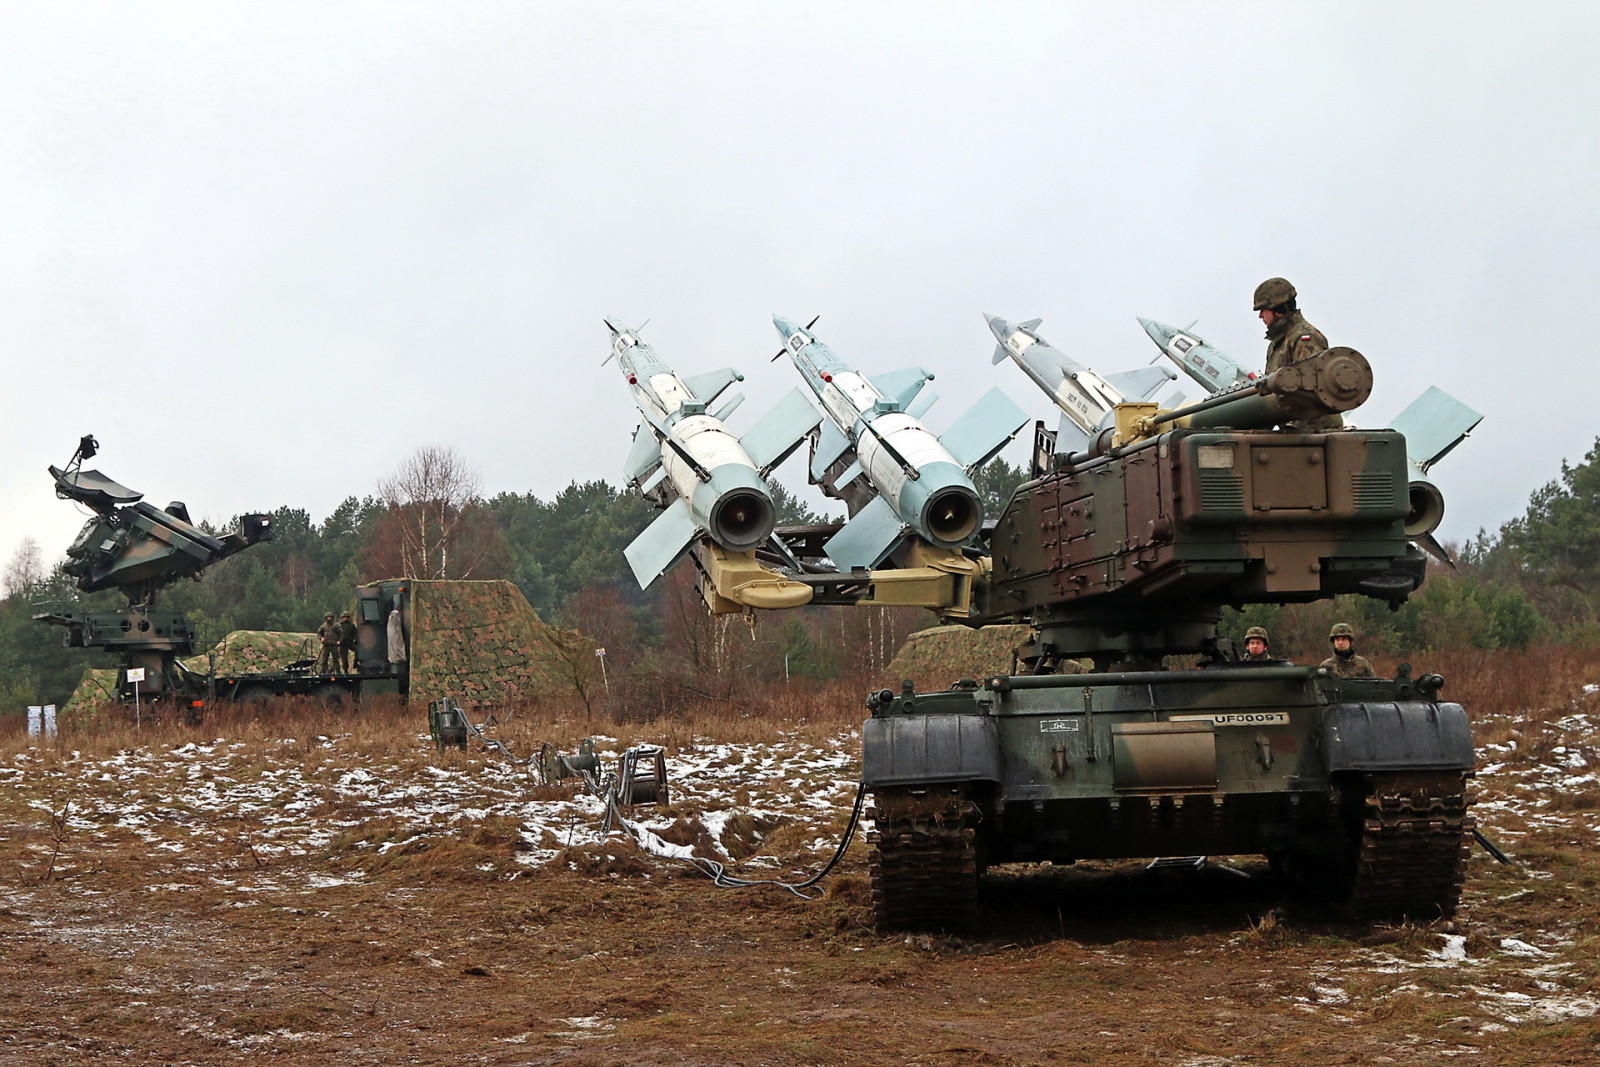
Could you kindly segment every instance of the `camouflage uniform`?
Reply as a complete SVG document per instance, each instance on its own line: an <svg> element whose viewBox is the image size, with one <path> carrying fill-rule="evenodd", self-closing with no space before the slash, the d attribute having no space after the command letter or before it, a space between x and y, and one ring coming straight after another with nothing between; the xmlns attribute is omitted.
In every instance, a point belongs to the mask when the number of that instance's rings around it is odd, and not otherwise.
<svg viewBox="0 0 1600 1067"><path fill-rule="evenodd" d="M1284 366L1324 351L1329 347L1326 337L1306 320L1299 310L1295 310L1277 317L1267 329L1266 336L1269 341L1265 370L1268 375ZM1288 428L1304 432L1337 429L1343 425L1342 415L1332 414L1312 419L1289 423Z"/></svg>
<svg viewBox="0 0 1600 1067"><path fill-rule="evenodd" d="M1246 652L1239 656L1240 662L1265 662L1274 661L1279 658L1269 649L1259 654L1253 654Z"/></svg>
<svg viewBox="0 0 1600 1067"><path fill-rule="evenodd" d="M1320 667L1341 678L1367 678L1376 677L1374 670L1368 660L1352 652L1344 656L1336 654L1321 662Z"/></svg>
<svg viewBox="0 0 1600 1067"><path fill-rule="evenodd" d="M321 650L316 667L316 673L330 673L336 664L337 653L339 641L339 627L330 614L316 632L321 642Z"/></svg>
<svg viewBox="0 0 1600 1067"><path fill-rule="evenodd" d="M337 657L339 673L348 673L350 668L350 658L355 649L357 629L351 620L349 613L345 613L341 616L338 626L338 636Z"/></svg>

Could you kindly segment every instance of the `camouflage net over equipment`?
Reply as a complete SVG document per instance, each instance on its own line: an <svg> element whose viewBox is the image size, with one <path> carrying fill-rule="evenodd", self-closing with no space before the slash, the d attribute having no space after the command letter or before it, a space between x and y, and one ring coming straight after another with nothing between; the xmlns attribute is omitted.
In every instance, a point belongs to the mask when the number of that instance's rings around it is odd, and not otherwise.
<svg viewBox="0 0 1600 1067"><path fill-rule="evenodd" d="M447 696L467 706L516 702L589 702L602 684L591 638L545 624L515 585L508 581L412 581L409 619L410 703L418 707Z"/></svg>
<svg viewBox="0 0 1600 1067"><path fill-rule="evenodd" d="M71 718L81 722L94 718L103 710L116 704L116 690L119 671L115 668L101 669L91 668L85 670L80 681L59 713L63 719Z"/></svg>
<svg viewBox="0 0 1600 1067"><path fill-rule="evenodd" d="M182 664L194 673L229 675L285 671L294 661L316 657L319 644L314 633L238 630L229 633L209 652L184 659Z"/></svg>
<svg viewBox="0 0 1600 1067"><path fill-rule="evenodd" d="M911 634L885 670L885 676L897 686L902 679L912 679L921 691L944 689L960 679L980 680L989 676L1010 674L1013 669L1013 649L1030 634L1030 626L1017 624L988 626L979 628L956 625L939 626Z"/></svg>

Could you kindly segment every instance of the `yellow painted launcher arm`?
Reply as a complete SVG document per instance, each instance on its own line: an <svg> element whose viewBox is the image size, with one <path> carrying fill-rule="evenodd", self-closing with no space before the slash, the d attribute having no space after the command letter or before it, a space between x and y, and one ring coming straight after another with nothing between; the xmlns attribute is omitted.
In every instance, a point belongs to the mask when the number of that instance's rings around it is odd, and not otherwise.
<svg viewBox="0 0 1600 1067"><path fill-rule="evenodd" d="M702 574L702 596L711 614L739 613L750 609L779 610L817 603L871 606L905 606L929 608L948 620L961 620L971 616L976 585L989 568L988 558L972 559L957 551L943 550L916 540L898 556L901 566L838 574L808 575L801 581L755 560L753 553L729 552L708 541L702 541L694 551Z"/></svg>

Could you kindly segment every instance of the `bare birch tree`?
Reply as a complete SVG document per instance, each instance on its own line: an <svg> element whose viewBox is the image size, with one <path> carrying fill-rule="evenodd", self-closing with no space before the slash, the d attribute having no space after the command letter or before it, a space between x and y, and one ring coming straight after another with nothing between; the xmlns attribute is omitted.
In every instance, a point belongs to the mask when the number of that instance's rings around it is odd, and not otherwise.
<svg viewBox="0 0 1600 1067"><path fill-rule="evenodd" d="M24 537L7 565L0 585L6 598L27 594L42 584L46 576L39 547L35 539L30 536Z"/></svg>
<svg viewBox="0 0 1600 1067"><path fill-rule="evenodd" d="M487 552L483 531L481 484L479 476L458 453L448 447L426 446L411 454L395 472L378 482L378 493L387 508L387 518L400 573L410 578L469 578Z"/></svg>

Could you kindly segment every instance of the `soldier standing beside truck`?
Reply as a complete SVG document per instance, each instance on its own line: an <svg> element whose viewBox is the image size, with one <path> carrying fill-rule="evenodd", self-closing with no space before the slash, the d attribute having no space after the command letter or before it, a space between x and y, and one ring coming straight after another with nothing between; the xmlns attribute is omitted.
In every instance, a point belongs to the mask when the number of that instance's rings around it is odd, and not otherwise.
<svg viewBox="0 0 1600 1067"><path fill-rule="evenodd" d="M331 613L325 615L323 623L316 632L321 644L321 648L316 667L316 673L321 674L331 673L336 664L339 641L339 627Z"/></svg>
<svg viewBox="0 0 1600 1067"><path fill-rule="evenodd" d="M1353 629L1348 623L1335 623L1330 631L1329 639L1335 654L1324 661L1319 666L1342 678L1375 678L1375 673L1369 661L1354 653L1353 642L1355 634Z"/></svg>
<svg viewBox="0 0 1600 1067"><path fill-rule="evenodd" d="M1262 282L1255 290L1252 306L1267 329L1266 337L1269 341L1264 372L1269 375L1284 366L1322 352L1329 347L1326 337L1303 317L1297 306L1297 290L1286 278L1274 277ZM1340 414L1330 414L1287 424L1288 428L1302 432L1320 431L1339 428L1344 424Z"/></svg>
<svg viewBox="0 0 1600 1067"><path fill-rule="evenodd" d="M342 674L349 673L351 657L355 650L356 644L357 630L348 611L341 615L338 625L338 643L337 650L338 672Z"/></svg>

